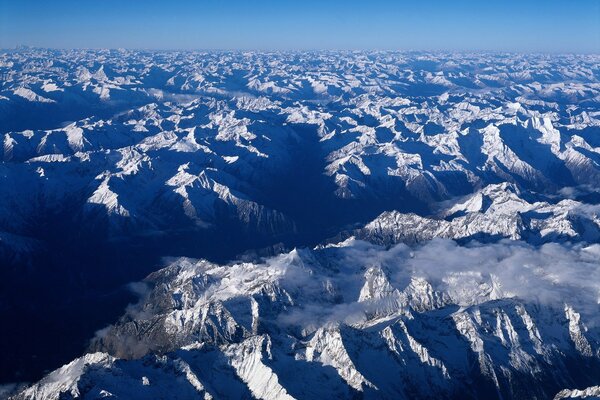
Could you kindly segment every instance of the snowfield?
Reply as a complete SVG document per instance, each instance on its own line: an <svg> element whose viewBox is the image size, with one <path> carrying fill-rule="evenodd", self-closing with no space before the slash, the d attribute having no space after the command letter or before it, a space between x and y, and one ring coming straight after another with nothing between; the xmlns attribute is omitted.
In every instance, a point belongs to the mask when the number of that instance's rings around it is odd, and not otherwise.
<svg viewBox="0 0 600 400"><path fill-rule="evenodd" d="M539 248L519 242L503 241L496 244L460 246L449 240L436 239L416 248L401 244L388 249L350 238L341 243L312 250L296 250L256 263L215 264L202 260L181 259L146 278L147 292L139 304L130 307L118 323L98 333L92 347L95 351L59 369L16 397L26 399L58 399L61 392L84 398L96 398L101 394L122 398L188 397L285 399L363 396L367 398L551 398L563 388L595 380L600 366L600 333L597 309L600 290L600 245L574 246L547 244ZM573 364L587 367L573 369Z"/></svg>
<svg viewBox="0 0 600 400"><path fill-rule="evenodd" d="M590 398L597 395L600 378L600 55L532 55L489 53L347 52L183 52L27 49L0 52L0 309L0 317L14 322L1 342L0 382L40 381L13 395L18 399L99 398L311 399L316 398L466 398L505 399Z"/></svg>

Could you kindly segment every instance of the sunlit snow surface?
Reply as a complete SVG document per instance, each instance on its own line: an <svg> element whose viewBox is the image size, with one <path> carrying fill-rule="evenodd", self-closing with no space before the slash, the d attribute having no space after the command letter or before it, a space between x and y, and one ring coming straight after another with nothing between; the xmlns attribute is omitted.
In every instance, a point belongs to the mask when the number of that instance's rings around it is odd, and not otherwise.
<svg viewBox="0 0 600 400"><path fill-rule="evenodd" d="M249 53L210 52L58 51L33 50L0 53L0 126L3 143L0 168L0 250L5 318L18 318L16 325L35 330L39 307L58 319L65 307L84 321L113 290L156 269L161 257L185 256L133 286L142 299L115 322L124 305L118 302L70 340L79 344L95 335L89 354L56 371L21 394L22 398L97 397L312 398L546 398L593 394L600 383L600 249L600 56L365 52ZM78 355L76 347L35 371L11 347L21 335L9 333L3 344L5 382L19 380L11 367L33 377ZM16 300L26 290L32 293L30 300Z"/></svg>

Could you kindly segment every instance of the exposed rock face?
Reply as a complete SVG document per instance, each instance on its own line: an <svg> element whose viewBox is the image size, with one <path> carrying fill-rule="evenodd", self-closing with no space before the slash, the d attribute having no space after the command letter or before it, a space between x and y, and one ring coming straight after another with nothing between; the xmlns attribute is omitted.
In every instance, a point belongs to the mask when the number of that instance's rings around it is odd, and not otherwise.
<svg viewBox="0 0 600 400"><path fill-rule="evenodd" d="M14 382L28 368L34 382L43 370L61 365L51 355L56 338L73 345L61 363L80 354L80 344L122 310L119 287L148 275L165 255L189 256L153 273L136 290L144 296L116 323L98 333L90 353L57 370L19 394L17 398L265 398L538 398L594 396L600 374L598 322L600 215L600 59L598 55L566 56L373 52L235 53L33 50L0 52L0 141L0 316L22 329L0 343L0 378ZM83 331L71 334L60 327L13 349L21 333L39 332L40 321L61 321L67 326L82 319ZM314 250L284 250L320 243ZM112 317L93 319L91 309ZM25 365L33 354L40 366Z"/></svg>
<svg viewBox="0 0 600 400"><path fill-rule="evenodd" d="M387 250L364 242L351 240L316 250L297 250L256 263L238 263L227 265L183 259L147 277L147 295L118 322L100 333L93 347L96 351L56 371L16 398L58 399L62 392L75 397L92 398L102 392L118 397L127 396L139 387L139 396L169 393L174 397L236 398L241 395L264 399L314 398L326 396L349 398L359 395L370 398L551 398L563 388L591 384L600 372L600 334L595 306L588 302L597 295L599 266L596 247L546 245L542 250L517 242L466 248L441 240L412 248L400 244ZM561 265L552 265L552 260L560 260ZM571 395L564 390L559 396Z"/></svg>
<svg viewBox="0 0 600 400"><path fill-rule="evenodd" d="M561 399L570 399L568 398L577 399L587 399L594 400L600 398L600 386L593 386L588 388L582 389L572 389L574 390L565 389L558 393L555 397L556 400Z"/></svg>
<svg viewBox="0 0 600 400"><path fill-rule="evenodd" d="M545 201L529 202L523 198L532 197L532 193L524 193L512 184L505 183L494 185L490 185L466 197L443 204L442 210L430 217L423 217L412 213L406 214L397 211L385 212L364 227L352 233L359 238L383 245L399 243L416 243L438 238L448 238L463 241L471 240L492 241L502 239L525 240L530 243L538 243L562 241L583 241L594 243L600 240L600 207L592 206L573 200L566 199L552 204Z"/></svg>
<svg viewBox="0 0 600 400"><path fill-rule="evenodd" d="M0 65L12 65L11 78L0 93L0 122L25 124L17 117L20 107L40 107L40 118L64 115L63 119L44 128L4 129L0 181L4 190L0 199L0 231L40 239L41 233L31 228L32 215L42 224L47 215L68 208L76 226L94 226L100 220L108 224L110 238L188 230L224 227L266 235L294 234L312 209L315 220L332 219L324 228L334 230L393 209L425 215L440 206L434 203L473 193L507 181L518 198L519 191L554 195L564 187L600 186L598 95L597 56L541 57L444 54L360 53L311 54L312 62L300 62L306 55L249 53L205 54L118 52L50 52L33 50L23 53L2 53ZM483 217L461 223L481 227L491 235L521 237L524 221L511 214L506 221L494 223ZM69 113L51 107L72 107L81 117L61 128ZM443 225L425 230L448 237L455 228ZM319 196L322 202L298 202L296 197ZM101 112L104 106L120 108L109 116ZM459 236L470 236L471 230L459 227ZM435 73L420 65L425 61L433 66ZM489 65L484 74L479 65ZM545 200L540 195L532 204Z"/></svg>

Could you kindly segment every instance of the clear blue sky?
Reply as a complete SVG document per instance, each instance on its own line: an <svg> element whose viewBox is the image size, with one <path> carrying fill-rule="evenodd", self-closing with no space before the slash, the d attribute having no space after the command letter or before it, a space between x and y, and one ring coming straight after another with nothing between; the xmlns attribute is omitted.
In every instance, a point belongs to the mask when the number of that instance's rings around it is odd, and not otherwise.
<svg viewBox="0 0 600 400"><path fill-rule="evenodd" d="M434 50L482 50L556 52L587 52L600 53L600 0L319 0L296 1L290 0L37 0L0 0L0 48L9 48L19 44L60 48L100 48L201 49L371 49Z"/></svg>

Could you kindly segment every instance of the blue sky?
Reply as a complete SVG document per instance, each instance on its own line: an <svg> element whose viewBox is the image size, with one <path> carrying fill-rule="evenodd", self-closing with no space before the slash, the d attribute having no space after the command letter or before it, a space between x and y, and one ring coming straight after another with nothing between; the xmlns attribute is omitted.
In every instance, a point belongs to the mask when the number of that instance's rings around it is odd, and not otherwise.
<svg viewBox="0 0 600 400"><path fill-rule="evenodd" d="M482 50L540 52L600 52L600 0L369 0L310 0L304 1L282 0L175 0L167 1L143 0L0 0L0 48L9 48L19 44L60 48L100 48L201 49L390 49L413 50Z"/></svg>

